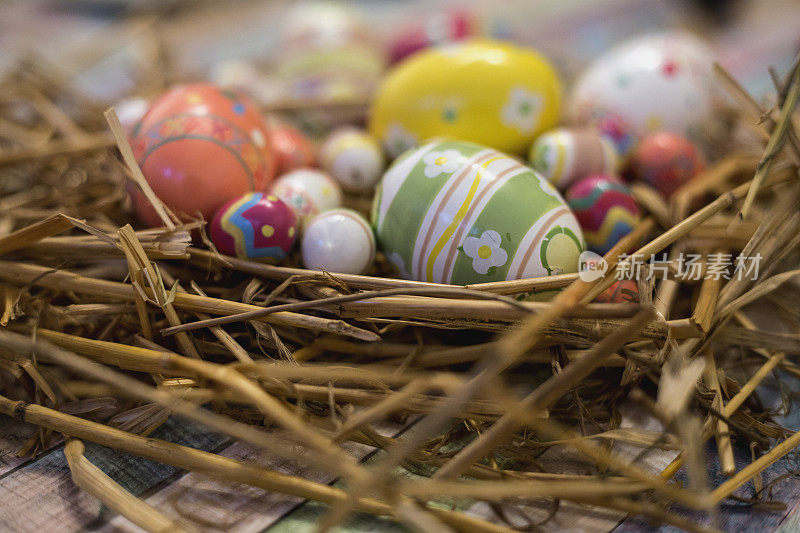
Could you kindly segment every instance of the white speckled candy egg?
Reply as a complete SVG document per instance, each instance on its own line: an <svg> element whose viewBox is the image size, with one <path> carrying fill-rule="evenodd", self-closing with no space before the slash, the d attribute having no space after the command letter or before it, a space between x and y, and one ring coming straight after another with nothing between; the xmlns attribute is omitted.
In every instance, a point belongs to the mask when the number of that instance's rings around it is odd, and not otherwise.
<svg viewBox="0 0 800 533"><path fill-rule="evenodd" d="M431 142L402 156L384 174L373 204L372 220L381 247L403 277L416 280L464 285L476 283L544 276L578 271L578 256L585 248L580 226L558 191L538 173L509 156L495 150L471 143L454 142Z"/></svg>
<svg viewBox="0 0 800 533"><path fill-rule="evenodd" d="M362 216L350 209L334 209L322 213L315 217L307 227L302 240L302 257L305 267L309 269L319 269L334 273L362 274L370 268L374 260L376 246L372 228Z"/></svg>
<svg viewBox="0 0 800 533"><path fill-rule="evenodd" d="M571 118L581 124L612 122L615 129L632 134L636 139L657 130L667 130L697 138L700 125L712 115L714 98L711 71L714 55L703 41L689 34L676 32L646 34L620 44L595 60L577 80L568 103Z"/></svg>
<svg viewBox="0 0 800 533"><path fill-rule="evenodd" d="M324 142L320 150L321 166L347 190L356 191L372 190L380 178L385 164L384 157L379 143L367 133L357 128L351 127L343 127L332 132Z"/></svg>
<svg viewBox="0 0 800 533"><path fill-rule="evenodd" d="M377 138L381 139L390 155L397 156L405 150L436 137L444 137L479 143L511 153L523 153L539 133L556 125L560 115L561 82L555 70L544 56L532 49L501 42L479 40L442 46L418 52L396 66L386 77L375 95L370 111L369 130Z"/></svg>
<svg viewBox="0 0 800 533"><path fill-rule="evenodd" d="M619 158L613 143L606 137L590 129L556 128L541 135L531 147L529 158L533 167L560 190L563 191L578 179L594 174L615 174L619 169Z"/></svg>
<svg viewBox="0 0 800 533"><path fill-rule="evenodd" d="M312 218L321 212L338 207L342 204L342 194L339 186L330 176L323 172L315 169L297 169L281 176L275 182L272 188L272 193L294 209L303 226Z"/></svg>

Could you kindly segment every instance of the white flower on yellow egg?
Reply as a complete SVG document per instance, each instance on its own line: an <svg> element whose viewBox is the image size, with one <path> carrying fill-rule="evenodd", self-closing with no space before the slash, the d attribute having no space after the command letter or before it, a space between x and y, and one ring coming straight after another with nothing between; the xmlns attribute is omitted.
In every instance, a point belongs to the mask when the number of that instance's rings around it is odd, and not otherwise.
<svg viewBox="0 0 800 533"><path fill-rule="evenodd" d="M392 252L386 255L387 260L394 266L402 278L407 279L411 279L410 273L406 270L404 261L400 254L396 252Z"/></svg>
<svg viewBox="0 0 800 533"><path fill-rule="evenodd" d="M400 123L395 122L390 125L384 137L384 144L387 151L392 157L397 157L407 150L418 145L418 140L416 136L403 127Z"/></svg>
<svg viewBox="0 0 800 533"><path fill-rule="evenodd" d="M541 107L541 99L538 95L523 87L517 86L511 88L507 102L502 109L501 118L501 122L506 126L516 130L523 134L529 134L533 132L538 124Z"/></svg>
<svg viewBox="0 0 800 533"><path fill-rule="evenodd" d="M475 271L480 274L487 274L490 268L503 266L508 259L508 254L501 246L502 240L501 236L498 232L491 230L487 230L482 233L480 237L469 236L463 242L462 249L467 256L473 259L472 266Z"/></svg>
<svg viewBox="0 0 800 533"><path fill-rule="evenodd" d="M424 174L427 178L434 178L443 173L451 174L459 167L465 158L461 153L456 150L451 149L442 151L432 151L424 156L423 161L425 165Z"/></svg>

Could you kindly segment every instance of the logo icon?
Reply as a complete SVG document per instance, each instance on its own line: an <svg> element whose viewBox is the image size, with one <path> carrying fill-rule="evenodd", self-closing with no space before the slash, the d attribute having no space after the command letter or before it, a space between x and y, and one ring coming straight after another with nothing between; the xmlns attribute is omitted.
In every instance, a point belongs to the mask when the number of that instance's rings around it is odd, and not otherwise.
<svg viewBox="0 0 800 533"><path fill-rule="evenodd" d="M605 275L608 269L608 265L604 258L598 254L591 251L583 251L579 257L579 278L585 282L591 282L601 278Z"/></svg>

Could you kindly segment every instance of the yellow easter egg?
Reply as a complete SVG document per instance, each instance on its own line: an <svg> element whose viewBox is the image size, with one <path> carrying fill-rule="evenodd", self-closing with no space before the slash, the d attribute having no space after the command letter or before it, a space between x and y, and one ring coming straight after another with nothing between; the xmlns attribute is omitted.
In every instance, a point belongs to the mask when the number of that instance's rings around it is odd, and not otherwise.
<svg viewBox="0 0 800 533"><path fill-rule="evenodd" d="M401 63L387 75L377 92L370 113L369 127L372 135L382 140L392 157L435 136L478 143L506 152L523 153L539 133L556 125L559 118L562 84L555 70L545 57L531 49L494 41L472 41L433 48L415 54Z"/></svg>

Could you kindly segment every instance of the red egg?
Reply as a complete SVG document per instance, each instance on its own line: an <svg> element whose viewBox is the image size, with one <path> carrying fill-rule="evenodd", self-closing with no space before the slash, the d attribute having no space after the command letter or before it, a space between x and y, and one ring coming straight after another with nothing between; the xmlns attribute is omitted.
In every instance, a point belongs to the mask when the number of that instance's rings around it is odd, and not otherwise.
<svg viewBox="0 0 800 533"><path fill-rule="evenodd" d="M316 165L316 150L312 141L297 128L290 124L279 120L274 120L271 124L269 137L276 164L276 175L281 175L297 168L312 167Z"/></svg>
<svg viewBox="0 0 800 533"><path fill-rule="evenodd" d="M158 197L177 215L195 216L201 214L207 221L222 204L247 192L266 190L274 176L275 166L269 143L269 131L256 105L241 93L204 83L174 87L155 101L132 133L134 154L148 182ZM150 225L161 224L154 210L141 192L135 189L132 194L135 208L142 221Z"/></svg>
<svg viewBox="0 0 800 533"><path fill-rule="evenodd" d="M249 193L230 201L221 207L211 223L211 238L218 251L224 254L249 259L263 259L279 261L285 258L291 250L296 240L298 232L298 222L294 211L276 196L263 193Z"/></svg>
<svg viewBox="0 0 800 533"><path fill-rule="evenodd" d="M637 281L628 279L623 279L616 282L602 293L596 297L594 301L598 303L639 303L639 294Z"/></svg>
<svg viewBox="0 0 800 533"><path fill-rule="evenodd" d="M669 197L683 185L695 177L705 167L705 161L697 147L691 142L679 134L668 132L657 132L644 138L635 149L631 158L631 170L634 177L644 181L653 187L666 197Z"/></svg>

